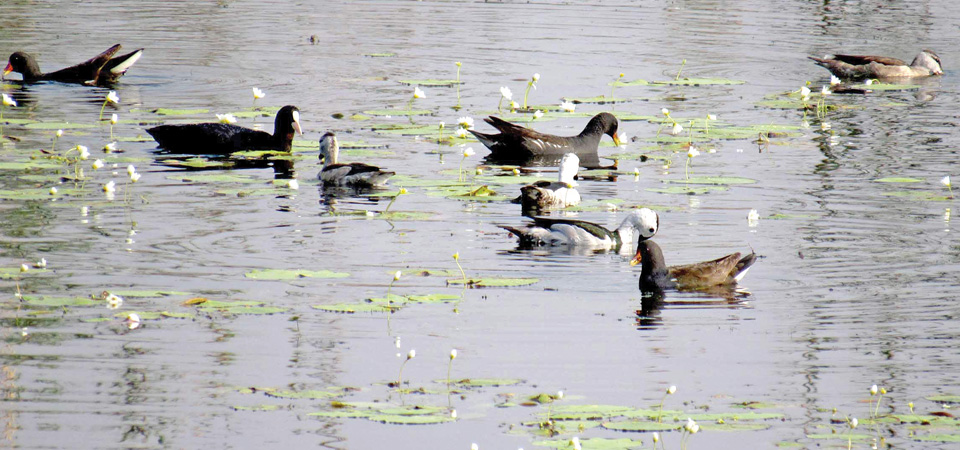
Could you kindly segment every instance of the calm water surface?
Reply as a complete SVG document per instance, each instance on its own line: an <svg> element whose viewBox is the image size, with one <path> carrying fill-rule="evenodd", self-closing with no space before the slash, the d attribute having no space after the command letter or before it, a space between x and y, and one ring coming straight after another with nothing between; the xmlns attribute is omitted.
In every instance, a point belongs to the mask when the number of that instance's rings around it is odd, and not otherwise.
<svg viewBox="0 0 960 450"><path fill-rule="evenodd" d="M761 431L705 432L691 438L689 448L769 448L782 441L813 447L847 443L805 437L830 431L830 415L869 418L872 383L887 387L880 413L937 412L941 406L923 397L960 392L959 247L949 215L957 209L939 179L958 172L956 45L960 11L949 2L678 1L674 2L181 2L120 0L109 2L4 1L0 6L0 52L27 50L49 71L83 60L117 42L146 54L119 84L118 137L135 138L154 122L196 122L251 107L253 85L267 91L259 106L299 105L308 146L332 129L344 140L383 144L385 149L343 155L424 179L455 178L461 150L413 138L371 132L372 124L407 122L407 118L334 119L367 110L405 107L413 89L398 80L455 77L454 61L462 61L461 111L453 88L424 88L428 96L414 105L435 112L416 123L453 125L461 115L479 119L495 112L501 85L520 97L533 72L543 76L529 102L555 106L561 97L608 95L614 79L672 79L685 58L684 76L742 79L742 86L621 87L614 94L634 100L613 106L581 104L577 110L654 115L667 106L675 117L698 118L715 113L723 124L802 124L803 112L757 106L765 96L828 83L828 73L805 58L835 51L887 54L909 60L923 47L938 51L947 73L912 90L829 97L839 108L822 121L810 112L800 133L760 148L748 139L707 142L691 167L695 176L742 176L758 181L702 196L649 192L683 176L685 152L656 148L657 125L642 121L621 122L621 130L635 139L624 149L601 148L601 155L646 153L672 160L620 160L621 169L641 175L581 182L581 196L653 207L661 214L660 242L669 263L693 262L753 248L763 257L742 284L751 294L732 301L702 295L669 293L662 305L639 316L638 272L625 255L516 250L515 240L495 225L522 223L517 206L506 202L470 202L445 198L412 183L393 210L433 213L429 220L391 222L342 213L384 210L388 201L325 193L314 181L320 164L309 147L295 163L300 190L272 189L273 169L188 172L161 162L152 142L121 142L124 153L106 156L97 150L110 141L107 127L68 129L55 151L83 143L111 164L96 172L83 162L88 180L79 192L42 200L0 201L3 268L47 258L48 273L27 273L19 284L29 296L84 297L107 290L164 290L190 293L163 297L127 297L122 308L21 306L15 279L3 278L2 446L42 448L196 447L465 448L529 448L542 439L524 426L548 407L495 408L506 400L563 390L566 404L657 405L666 386L679 386L666 408L723 412L746 400L772 403L786 418ZM469 289L458 304L412 305L394 314L335 314L311 308L385 295L395 269L455 269L455 251L469 276L536 277L540 282L526 287ZM455 406L457 422L425 426L387 425L360 419L322 419L307 414L330 409L330 400L277 399L241 388L309 390L335 386L359 388L339 400ZM3 117L94 124L106 89L54 84L24 86L8 79L2 89L21 103ZM449 352L458 349L453 378L507 377L525 380L516 386L468 390L461 396L407 394L402 399L390 388L407 350L417 349L402 375L413 386L443 392ZM54 132L7 123L0 162L22 161L50 147ZM264 302L287 312L269 315L205 313L181 304L190 297ZM265 281L244 277L250 270L270 268L349 271L350 278ZM462 293L439 277L405 276L392 287L394 294ZM131 311L191 312L196 318L151 320L130 332L112 314ZM52 183L16 170L0 170L0 190L48 189ZM915 441L903 428L865 430L900 448L948 448L952 445ZM576 134L587 119L563 118L535 125L556 134ZM558 437L640 438L651 447L649 433L618 433L597 428ZM195 175L232 174L253 177L256 185L181 180ZM625 213L593 210L576 216L615 227ZM210 113L163 117L148 112L157 108L206 108ZM113 178L121 189L109 202L98 187ZM221 191L253 187L277 193L242 196ZM144 175L133 188L125 182L127 163ZM272 130L272 118L245 119L240 124ZM478 155L464 161L470 174L487 151L474 142ZM875 182L884 176L922 179L912 184ZM754 207L761 215L760 225L749 227L745 216ZM679 447L679 433L668 434L668 447ZM243 411L243 407L278 406L274 411Z"/></svg>

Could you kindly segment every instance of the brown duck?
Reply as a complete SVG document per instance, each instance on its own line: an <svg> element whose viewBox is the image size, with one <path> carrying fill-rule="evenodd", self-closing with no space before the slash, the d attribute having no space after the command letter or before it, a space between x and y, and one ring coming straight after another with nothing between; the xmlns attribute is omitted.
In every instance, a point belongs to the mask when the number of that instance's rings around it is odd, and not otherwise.
<svg viewBox="0 0 960 450"><path fill-rule="evenodd" d="M607 133L617 146L621 144L617 134L618 120L614 115L605 112L596 115L591 119L581 133L575 136L559 136L546 134L511 123L494 116L483 120L498 130L500 134L487 134L469 130L477 139L491 151L491 158L503 160L523 160L544 156L555 156L559 159L564 154L573 153L582 158L592 155L595 160L601 136Z"/></svg>
<svg viewBox="0 0 960 450"><path fill-rule="evenodd" d="M660 248L652 239L639 242L636 254L630 265L642 264L640 280L640 289L644 291L662 290L671 288L691 290L697 290L720 286L730 286L734 285L745 276L749 268L755 263L757 257L754 252L741 258L741 253L731 254L711 261L667 267Z"/></svg>
<svg viewBox="0 0 960 450"><path fill-rule="evenodd" d="M930 50L923 50L910 64L898 59L889 57L860 55L828 55L823 58L808 57L819 65L826 68L837 77L843 79L924 77L943 74L940 57Z"/></svg>
<svg viewBox="0 0 960 450"><path fill-rule="evenodd" d="M113 56L120 50L121 45L117 44L93 58L80 64L49 73L42 73L38 64L33 56L21 51L16 52L11 55L3 72L4 76L12 72L20 73L23 77L24 82L31 83L39 81L52 81L81 84L94 86L108 86L116 82L141 56L143 52L142 48L118 57Z"/></svg>

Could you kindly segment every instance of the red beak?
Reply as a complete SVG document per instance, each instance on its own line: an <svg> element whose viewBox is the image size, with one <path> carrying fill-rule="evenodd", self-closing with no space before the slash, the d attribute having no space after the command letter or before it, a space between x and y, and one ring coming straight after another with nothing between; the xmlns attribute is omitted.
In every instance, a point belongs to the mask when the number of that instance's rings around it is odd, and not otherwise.
<svg viewBox="0 0 960 450"><path fill-rule="evenodd" d="M8 64L6 66L3 71L3 76L7 75L8 74L13 71L13 66L8 61Z"/></svg>

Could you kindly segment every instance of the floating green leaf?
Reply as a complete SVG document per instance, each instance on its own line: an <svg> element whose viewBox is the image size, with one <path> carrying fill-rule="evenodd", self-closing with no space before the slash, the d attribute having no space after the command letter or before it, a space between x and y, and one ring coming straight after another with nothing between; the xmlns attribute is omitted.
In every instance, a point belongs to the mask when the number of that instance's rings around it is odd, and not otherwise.
<svg viewBox="0 0 960 450"><path fill-rule="evenodd" d="M188 292L176 291L148 290L108 290L110 293L124 297L139 298L148 298L163 297L177 295L191 295Z"/></svg>
<svg viewBox="0 0 960 450"><path fill-rule="evenodd" d="M280 409L280 405L272 405L262 404L264 405L246 406L233 406L232 409L236 411L274 411Z"/></svg>
<svg viewBox="0 0 960 450"><path fill-rule="evenodd" d="M827 440L835 439L838 440L848 440L859 441L871 439L874 437L870 435L860 434L836 433L818 433L814 434L807 434L806 437L810 439Z"/></svg>
<svg viewBox="0 0 960 450"><path fill-rule="evenodd" d="M642 79L638 79L630 81L614 81L607 84L616 87L639 86L645 86L651 84L647 81Z"/></svg>
<svg viewBox="0 0 960 450"><path fill-rule="evenodd" d="M884 178L875 179L874 181L878 182L889 183L917 183L925 181L922 179L906 177L886 177Z"/></svg>
<svg viewBox="0 0 960 450"><path fill-rule="evenodd" d="M676 424L659 423L650 421L624 421L620 422L606 422L601 425L603 428L620 431L633 431L637 432L658 431L664 431L673 430L680 427Z"/></svg>
<svg viewBox="0 0 960 450"><path fill-rule="evenodd" d="M327 270L323 270L315 271L311 270L293 269L286 270L280 269L255 269L245 274L245 277L254 279L267 280L291 280L303 278L342 278L349 277L351 274L344 272L335 272Z"/></svg>
<svg viewBox="0 0 960 450"><path fill-rule="evenodd" d="M709 176L705 177L693 177L685 179L672 179L662 180L668 183L705 185L726 185L749 184L753 184L757 182L756 180L743 177L714 177Z"/></svg>
<svg viewBox="0 0 960 450"><path fill-rule="evenodd" d="M151 111L152 112L159 115L165 115L169 116L174 115L194 115L205 114L209 113L209 109L178 109L158 108Z"/></svg>
<svg viewBox="0 0 960 450"><path fill-rule="evenodd" d="M650 84L663 85L680 85L689 86L712 85L738 85L745 84L745 81L735 80L720 78L679 78L681 79L658 81L654 81Z"/></svg>
<svg viewBox="0 0 960 450"><path fill-rule="evenodd" d="M914 436L914 439L919 441L936 442L960 442L960 434L932 434L926 435Z"/></svg>
<svg viewBox="0 0 960 450"><path fill-rule="evenodd" d="M39 269L33 268L26 272L22 272L19 267L0 267L0 279L4 279L8 280L18 278L26 278L38 274L44 274L50 272L46 269Z"/></svg>
<svg viewBox="0 0 960 450"><path fill-rule="evenodd" d="M97 126L95 124L62 122L35 122L26 124L24 127L28 129L52 130L61 129L70 129L93 128Z"/></svg>
<svg viewBox="0 0 960 450"><path fill-rule="evenodd" d="M373 116L416 116L429 115L434 112L430 110L419 109L413 110L409 109L405 110L395 109L383 109L379 110L366 110L362 113ZM438 126L433 126L431 130L439 132Z"/></svg>
<svg viewBox="0 0 960 450"><path fill-rule="evenodd" d="M630 407L615 405L559 405L552 408L549 417L556 420L575 420L602 419L621 415L634 409Z"/></svg>
<svg viewBox="0 0 960 450"><path fill-rule="evenodd" d="M388 52L383 52L381 53L367 53L362 56L379 58L392 57L396 57L397 55L396 53Z"/></svg>
<svg viewBox="0 0 960 450"><path fill-rule="evenodd" d="M581 447L590 450L627 450L642 447L642 440L636 439L637 440L625 438L616 439L604 438L589 438L580 440ZM550 447L566 450L574 448L569 439L557 439L559 440L537 441L532 445Z"/></svg>
<svg viewBox="0 0 960 450"><path fill-rule="evenodd" d="M347 313L351 314L361 312L391 312L399 309L399 307L381 304L366 302L360 303L343 303L327 305L312 305L312 308L324 311L332 312Z"/></svg>
<svg viewBox="0 0 960 450"><path fill-rule="evenodd" d="M236 305L238 306L220 307L201 307L200 310L206 312L218 312L226 314L239 315L267 315L288 312L287 308L264 306L250 306Z"/></svg>
<svg viewBox="0 0 960 450"><path fill-rule="evenodd" d="M711 423L705 422L700 424L701 429L709 431L759 431L768 429L771 425L760 423L743 423L739 422L717 423Z"/></svg>
<svg viewBox="0 0 960 450"><path fill-rule="evenodd" d="M947 403L960 403L960 395L945 394L943 395L934 395L925 397L925 399L936 402Z"/></svg>
<svg viewBox="0 0 960 450"><path fill-rule="evenodd" d="M905 84L883 83L873 83L871 84L857 84L844 86L848 89L857 89L878 91L899 90L909 90L920 89L922 86L915 84Z"/></svg>
<svg viewBox="0 0 960 450"><path fill-rule="evenodd" d="M299 399L323 399L337 397L344 394L339 393L317 390L293 391L285 390L283 391L274 391L266 392L267 396L278 398Z"/></svg>
<svg viewBox="0 0 960 450"><path fill-rule="evenodd" d="M166 178L170 180L197 183L254 183L263 182L265 181L246 175L224 174L183 174L179 175L171 175Z"/></svg>
<svg viewBox="0 0 960 450"><path fill-rule="evenodd" d="M723 186L699 186L695 187L685 186L669 186L671 187L659 188L647 188L645 191L668 194L677 194L696 195L707 194L713 192L725 191L725 190L729 189Z"/></svg>
<svg viewBox="0 0 960 450"><path fill-rule="evenodd" d="M921 201L950 201L954 197L945 195L941 192L937 192L918 190L912 191L901 191L885 192L880 195L906 198Z"/></svg>
<svg viewBox="0 0 960 450"><path fill-rule="evenodd" d="M105 302L101 300L95 300L90 298L80 297L44 297L24 296L23 299L28 304L32 306L58 307L75 306L86 306L105 305Z"/></svg>
<svg viewBox="0 0 960 450"><path fill-rule="evenodd" d="M624 98L608 97L604 95L598 95L600 96L588 97L571 97L573 98L564 97L561 99L577 104L582 104L586 103L595 104L609 104L629 102L629 99Z"/></svg>
<svg viewBox="0 0 960 450"><path fill-rule="evenodd" d="M470 286L481 287L505 287L524 286L534 284L540 281L538 278L508 278L486 277L481 279L476 279L468 278L466 284ZM458 279L448 279L447 284L457 285L464 284L464 280L462 278Z"/></svg>
<svg viewBox="0 0 960 450"><path fill-rule="evenodd" d="M224 168L232 167L235 163L231 161L214 161L199 157L195 157L181 160L179 159L168 159L160 161L161 164L172 166L196 168L213 168L217 167Z"/></svg>

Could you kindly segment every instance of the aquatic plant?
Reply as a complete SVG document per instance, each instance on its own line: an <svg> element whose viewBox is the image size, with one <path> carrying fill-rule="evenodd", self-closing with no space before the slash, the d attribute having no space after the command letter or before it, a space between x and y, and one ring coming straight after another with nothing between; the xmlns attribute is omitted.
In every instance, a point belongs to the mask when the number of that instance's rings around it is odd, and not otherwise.
<svg viewBox="0 0 960 450"><path fill-rule="evenodd" d="M615 89L621 81L625 76L625 73L621 72L618 77L618 78L613 81L615 82L610 83L611 85L611 93L610 98L613 99L616 97L614 95Z"/></svg>
<svg viewBox="0 0 960 450"><path fill-rule="evenodd" d="M216 114L216 117L219 123L226 124L234 124L237 122L237 118L232 114L226 113L228 114Z"/></svg>
<svg viewBox="0 0 960 450"><path fill-rule="evenodd" d="M109 91L103 103L99 114L98 121L103 121L103 114L105 107L109 104L115 104L115 105L119 104L120 99L115 91Z"/></svg>
<svg viewBox="0 0 960 450"><path fill-rule="evenodd" d="M700 155L699 150L694 146L690 144L687 154L687 158L685 162L685 178L689 180L689 166L693 158Z"/></svg>
<svg viewBox="0 0 960 450"><path fill-rule="evenodd" d="M701 427L695 421L688 417L687 423L683 426L682 431L681 444L680 446L681 450L686 450L686 442L689 437L690 436L697 433Z"/></svg>
<svg viewBox="0 0 960 450"><path fill-rule="evenodd" d="M63 129L59 129L55 132L53 142L51 148L51 152L55 152L56 143L57 143L59 139L63 134ZM0 119L0 122L2 122L2 119Z"/></svg>
<svg viewBox="0 0 960 450"><path fill-rule="evenodd" d="M469 157L474 155L475 153L472 147L467 147L462 153L462 158L459 166L458 173L458 181L464 181L463 164L465 159Z"/></svg>
<svg viewBox="0 0 960 450"><path fill-rule="evenodd" d="M510 87L502 86L500 88L500 94L501 94L497 109L499 113L501 111L502 103L505 98L509 103L511 105L511 109L516 109L512 107L514 103L512 100L512 91L508 88Z"/></svg>
<svg viewBox="0 0 960 450"><path fill-rule="evenodd" d="M392 279L388 287L387 293L385 297L388 299L390 298L390 293L395 282L399 281L401 277L402 273L399 269L394 274Z"/></svg>
<svg viewBox="0 0 960 450"><path fill-rule="evenodd" d="M398 389L401 389L402 383L402 373L405 366L407 362L413 359L416 355L415 349L411 349L407 354L406 358L401 364L399 371L396 385Z"/></svg>
<svg viewBox="0 0 960 450"><path fill-rule="evenodd" d="M681 65L675 78L674 81L676 81L680 80L681 74L686 62L686 59L683 59L681 63Z"/></svg>
<svg viewBox="0 0 960 450"><path fill-rule="evenodd" d="M575 112L576 106L573 102L568 101L564 101L559 105L560 109L566 112L572 113Z"/></svg>
<svg viewBox="0 0 960 450"><path fill-rule="evenodd" d="M531 89L531 88L536 89L536 84L540 78L540 73L534 73L527 85L524 96L523 107L524 109L527 108L527 103L528 95Z"/></svg>
<svg viewBox="0 0 960 450"><path fill-rule="evenodd" d="M543 117L544 113L540 110L536 110L533 114L533 120L537 120Z"/></svg>
<svg viewBox="0 0 960 450"><path fill-rule="evenodd" d="M464 285L465 287L467 283L467 277L466 279L465 273L462 267L459 262L460 257L459 252L455 252L453 255L453 259L454 259L457 266L461 273Z"/></svg>
<svg viewBox="0 0 960 450"><path fill-rule="evenodd" d="M0 138L3 134L2 128L3 124L3 110L7 107L16 107L17 105L16 101L5 93L2 93L2 106L0 106Z"/></svg>
<svg viewBox="0 0 960 450"><path fill-rule="evenodd" d="M940 183L947 187L951 197L952 197L952 188L951 179L949 175L948 175L941 178Z"/></svg>
<svg viewBox="0 0 960 450"><path fill-rule="evenodd" d="M848 424L849 428L848 435L848 450L852 449L852 432L858 425L858 419L854 417L848 419Z"/></svg>
<svg viewBox="0 0 960 450"><path fill-rule="evenodd" d="M751 209L748 213L747 218L749 228L750 227L757 227L760 217L756 209Z"/></svg>
<svg viewBox="0 0 960 450"><path fill-rule="evenodd" d="M408 192L405 188L401 187L400 187L398 191L395 195L392 196L391 200L383 212L383 214L385 214L390 211L389 210L390 208L399 196L403 195L408 194Z"/></svg>
<svg viewBox="0 0 960 450"><path fill-rule="evenodd" d="M407 105L407 110L412 110L412 107L414 100L418 99L425 98L425 94L418 86L414 86L414 92Z"/></svg>
<svg viewBox="0 0 960 450"><path fill-rule="evenodd" d="M453 360L458 356L458 352L455 348L450 351L449 357L447 375L446 381L447 383L448 397L450 393L450 379L452 367Z"/></svg>
<svg viewBox="0 0 960 450"><path fill-rule="evenodd" d="M878 417L879 406L884 394L887 392L885 388L879 387L875 384L869 388L870 396L878 396L875 408L873 412L873 417L876 418Z"/></svg>
<svg viewBox="0 0 960 450"><path fill-rule="evenodd" d="M668 395L672 395L676 392L677 388L675 385L672 385L667 388L663 397L658 407L657 423L661 423L662 415L663 405Z"/></svg>
<svg viewBox="0 0 960 450"><path fill-rule="evenodd" d="M455 110L459 110L461 101L460 86L461 81L460 80L460 73L462 64L459 60L455 64L457 68L456 77L457 101L457 103L454 108Z"/></svg>
<svg viewBox="0 0 960 450"><path fill-rule="evenodd" d="M256 101L261 98L265 97L265 92L256 87L253 87L252 90L253 100L252 107L256 107Z"/></svg>

